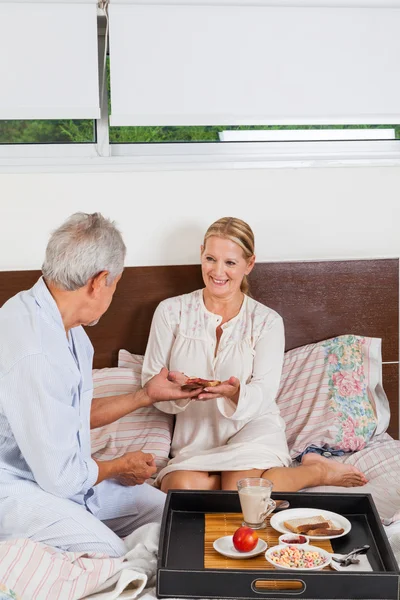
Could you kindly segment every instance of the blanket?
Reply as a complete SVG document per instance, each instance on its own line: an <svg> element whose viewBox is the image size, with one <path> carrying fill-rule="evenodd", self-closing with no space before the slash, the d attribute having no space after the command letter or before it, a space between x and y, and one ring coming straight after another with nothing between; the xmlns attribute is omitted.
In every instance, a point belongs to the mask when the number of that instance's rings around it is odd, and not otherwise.
<svg viewBox="0 0 400 600"><path fill-rule="evenodd" d="M93 553L60 552L46 545L25 539L10 540L0 543L0 599L11 598L18 600L76 600L86 598L101 600L113 600L119 598L130 600L136 599L146 586L153 586L155 581L159 528L157 523L142 526L125 539L127 551L123 558L110 558L103 554Z"/></svg>

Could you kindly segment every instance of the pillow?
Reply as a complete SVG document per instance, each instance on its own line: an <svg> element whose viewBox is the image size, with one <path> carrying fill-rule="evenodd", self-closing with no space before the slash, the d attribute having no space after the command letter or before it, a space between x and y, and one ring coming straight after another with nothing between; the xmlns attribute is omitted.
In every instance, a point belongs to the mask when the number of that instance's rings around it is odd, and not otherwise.
<svg viewBox="0 0 400 600"><path fill-rule="evenodd" d="M131 369L140 379L142 371L144 356L140 355L133 354L123 349L119 351L118 358L118 367L127 368Z"/></svg>
<svg viewBox="0 0 400 600"><path fill-rule="evenodd" d="M18 596L15 592L4 585L4 584L0 583L0 600L20 600L20 596Z"/></svg>
<svg viewBox="0 0 400 600"><path fill-rule="evenodd" d="M381 368L381 339L350 335L345 335L288 351L285 355L281 381L277 397L277 403L286 425L286 431L289 447L292 457L298 456L310 445L325 446L347 452L361 450L373 436L384 432L388 426L390 418L389 404L382 387Z"/></svg>
<svg viewBox="0 0 400 600"><path fill-rule="evenodd" d="M91 430L91 444L93 457L100 460L108 460L119 457L127 452L140 450L154 454L157 467L157 473L168 463L173 423L173 415L163 413L151 405L150 407L140 408L111 424ZM141 388L141 372L143 357L137 357L141 359L135 363L135 368L106 368L93 371L93 398L106 397L127 393Z"/></svg>

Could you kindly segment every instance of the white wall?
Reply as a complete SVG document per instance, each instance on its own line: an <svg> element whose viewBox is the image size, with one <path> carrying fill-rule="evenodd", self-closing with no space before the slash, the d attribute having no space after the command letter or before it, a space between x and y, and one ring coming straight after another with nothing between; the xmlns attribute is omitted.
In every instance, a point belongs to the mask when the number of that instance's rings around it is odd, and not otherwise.
<svg viewBox="0 0 400 600"><path fill-rule="evenodd" d="M256 233L257 257L260 261L278 260L400 256L400 167L348 167L248 170L131 172L118 173L8 174L0 175L0 270L29 269L40 268L49 233L71 213L77 211L93 212L97 210L117 221L123 232L128 248L127 266L142 265L196 263L199 257L199 246L206 228L214 219L229 215L242 218L250 223Z"/></svg>

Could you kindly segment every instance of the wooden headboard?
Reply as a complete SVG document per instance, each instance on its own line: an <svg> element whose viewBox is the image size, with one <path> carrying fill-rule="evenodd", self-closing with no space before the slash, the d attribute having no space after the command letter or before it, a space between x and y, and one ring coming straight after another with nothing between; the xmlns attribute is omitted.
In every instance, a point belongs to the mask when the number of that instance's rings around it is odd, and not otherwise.
<svg viewBox="0 0 400 600"><path fill-rule="evenodd" d="M284 319L286 335L286 350L339 335L349 333L382 338L383 368L383 383L390 402L392 417L389 432L396 439L399 434L399 259L379 259L370 260L265 263L257 264L250 278L251 291L254 298L278 311ZM118 349L124 348L132 352L141 354L145 351L152 315L158 303L163 299L198 289L203 286L199 265L193 265L158 267L126 267L109 310L96 326L86 329L95 349L95 368L116 365ZM10 271L0 273L0 306L10 297L19 291L31 287L40 275L40 271Z"/></svg>

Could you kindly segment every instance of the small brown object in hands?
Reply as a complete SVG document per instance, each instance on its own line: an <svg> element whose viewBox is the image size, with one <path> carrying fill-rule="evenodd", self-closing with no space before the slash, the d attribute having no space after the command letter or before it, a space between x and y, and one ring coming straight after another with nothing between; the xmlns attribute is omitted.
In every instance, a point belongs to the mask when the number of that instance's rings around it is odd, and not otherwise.
<svg viewBox="0 0 400 600"><path fill-rule="evenodd" d="M189 378L186 382L181 388L182 390L191 391L197 389L203 389L206 387L214 387L221 384L221 382L217 380L207 380L200 378Z"/></svg>

